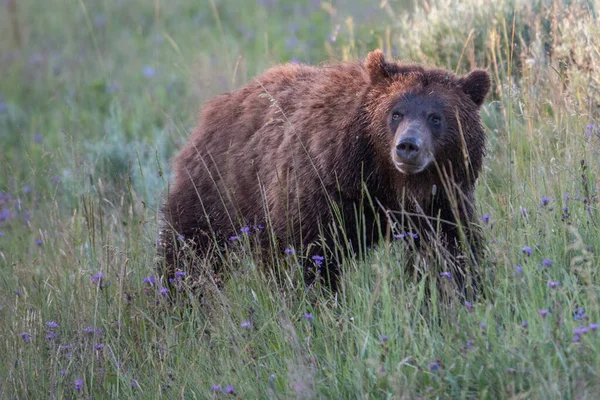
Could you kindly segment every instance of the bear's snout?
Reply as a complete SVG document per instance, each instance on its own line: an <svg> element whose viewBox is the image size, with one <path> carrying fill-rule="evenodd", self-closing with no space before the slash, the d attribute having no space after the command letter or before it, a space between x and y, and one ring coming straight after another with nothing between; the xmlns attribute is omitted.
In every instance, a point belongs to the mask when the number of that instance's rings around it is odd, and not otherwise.
<svg viewBox="0 0 600 400"><path fill-rule="evenodd" d="M417 137L411 137L413 136L403 138L399 141L396 147L396 154L400 162L410 163L414 162L419 155L420 149L422 145L423 140Z"/></svg>

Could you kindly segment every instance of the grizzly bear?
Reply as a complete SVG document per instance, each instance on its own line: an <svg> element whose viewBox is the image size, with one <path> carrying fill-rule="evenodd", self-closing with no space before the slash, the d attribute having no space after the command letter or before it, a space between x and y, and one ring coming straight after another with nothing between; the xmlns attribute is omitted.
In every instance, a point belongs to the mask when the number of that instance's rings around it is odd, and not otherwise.
<svg viewBox="0 0 600 400"><path fill-rule="evenodd" d="M162 210L164 221L160 235L160 254L169 277L182 268L194 274L196 261L183 255L183 249L193 249L195 257L216 259L229 242L242 232L263 234L265 247L283 256L284 250L294 249L304 268L306 285L321 277L335 291L342 258L374 245L392 233L411 232L418 245L438 243L453 277L463 288L468 279L467 266L476 265L477 235L473 225L474 186L481 169L486 145L479 111L490 87L490 77L484 70L475 70L461 77L444 70L386 60L381 50L369 53L364 63L348 62L317 67L297 64L287 64L273 67L238 90L215 97L204 105L197 126L173 162L174 178Z"/></svg>

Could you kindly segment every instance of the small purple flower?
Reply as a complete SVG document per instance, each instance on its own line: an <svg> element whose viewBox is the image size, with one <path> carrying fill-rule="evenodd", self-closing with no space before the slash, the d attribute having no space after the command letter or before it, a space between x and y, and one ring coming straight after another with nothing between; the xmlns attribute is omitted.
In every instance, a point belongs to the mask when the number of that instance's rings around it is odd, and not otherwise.
<svg viewBox="0 0 600 400"><path fill-rule="evenodd" d="M145 278L144 278L143 282L148 284L152 285L156 282L154 277L153 276L149 276Z"/></svg>
<svg viewBox="0 0 600 400"><path fill-rule="evenodd" d="M465 301L465 307L468 311L472 311L473 307L472 303L469 301Z"/></svg>
<svg viewBox="0 0 600 400"><path fill-rule="evenodd" d="M440 275L442 278L446 278L447 280L451 280L452 276L451 278L451 273L446 271L447 272L441 272Z"/></svg>
<svg viewBox="0 0 600 400"><path fill-rule="evenodd" d="M579 326L581 327L576 328L573 330L573 334L577 336L581 336L587 333L588 332L588 328L584 326Z"/></svg>
<svg viewBox="0 0 600 400"><path fill-rule="evenodd" d="M521 326L521 327L526 328L528 327L528 322L526 321L522 321Z"/></svg>
<svg viewBox="0 0 600 400"><path fill-rule="evenodd" d="M228 394L233 394L235 393L234 386L232 385L230 385L226 387L225 392Z"/></svg>
<svg viewBox="0 0 600 400"><path fill-rule="evenodd" d="M221 391L222 389L221 385L213 385L211 388L212 391L214 392Z"/></svg>
<svg viewBox="0 0 600 400"><path fill-rule="evenodd" d="M255 228L255 229L260 231L264 229L264 226L262 224L258 224Z"/></svg>
<svg viewBox="0 0 600 400"><path fill-rule="evenodd" d="M22 332L20 336L25 343L29 343L31 341L31 337L29 333L27 332Z"/></svg>
<svg viewBox="0 0 600 400"><path fill-rule="evenodd" d="M319 255L314 255L313 257L312 255L312 260L313 260L315 264L319 266L322 265L324 258L323 256Z"/></svg>
<svg viewBox="0 0 600 400"><path fill-rule="evenodd" d="M90 284L94 285L97 284L102 284L102 280L104 276L104 273L102 272L98 272L98 274L94 275L90 278Z"/></svg>
<svg viewBox="0 0 600 400"><path fill-rule="evenodd" d="M240 325L241 328L243 328L247 329L251 327L251 322L249 321L242 321Z"/></svg>
<svg viewBox="0 0 600 400"><path fill-rule="evenodd" d="M32 190L31 186L27 185L26 184L23 188L23 192L26 193L30 193Z"/></svg>
<svg viewBox="0 0 600 400"><path fill-rule="evenodd" d="M186 276L186 272L182 271L176 271L175 274L175 278L178 279L182 279Z"/></svg>
<svg viewBox="0 0 600 400"><path fill-rule="evenodd" d="M598 324L594 323L592 323L589 325L589 329L593 331L597 331L598 329Z"/></svg>
<svg viewBox="0 0 600 400"><path fill-rule="evenodd" d="M573 340L574 343L576 343L580 342L580 336L578 335L574 335Z"/></svg>
<svg viewBox="0 0 600 400"><path fill-rule="evenodd" d="M147 65L143 67L142 72L144 76L145 77L149 79L155 77L157 73L156 74L156 70L151 66Z"/></svg>
<svg viewBox="0 0 600 400"><path fill-rule="evenodd" d="M551 199L550 199L545 196L544 195L541 199L541 203L543 207L546 207L551 201Z"/></svg>
<svg viewBox="0 0 600 400"><path fill-rule="evenodd" d="M237 236L238 235L229 237L229 241L233 242L234 241L238 240L240 238Z"/></svg>
<svg viewBox="0 0 600 400"><path fill-rule="evenodd" d="M177 240L181 242L183 242L185 240L185 236L180 234L180 235L177 236Z"/></svg>
<svg viewBox="0 0 600 400"><path fill-rule="evenodd" d="M59 325L54 321L48 321L50 322L46 322L46 326L50 329L54 329L59 327Z"/></svg>
<svg viewBox="0 0 600 400"><path fill-rule="evenodd" d="M94 349L98 350L102 350L104 348L104 344L99 343L94 345Z"/></svg>
<svg viewBox="0 0 600 400"><path fill-rule="evenodd" d="M515 268L516 274L518 275L522 275L523 271L523 269L521 265L517 265Z"/></svg>
<svg viewBox="0 0 600 400"><path fill-rule="evenodd" d="M66 370L63 369L59 371L60 375L63 376L66 374Z"/></svg>
<svg viewBox="0 0 600 400"><path fill-rule="evenodd" d="M74 384L74 387L76 391L81 391L81 390L83 386L83 381L81 379L77 379Z"/></svg>
<svg viewBox="0 0 600 400"><path fill-rule="evenodd" d="M553 288L557 288L559 286L559 282L557 281L554 282L549 280L547 284L549 286L547 287Z"/></svg>
<svg viewBox="0 0 600 400"><path fill-rule="evenodd" d="M58 338L58 333L52 332L48 332L46 336L45 335L45 339L49 341L54 340L57 336Z"/></svg>
<svg viewBox="0 0 600 400"><path fill-rule="evenodd" d="M542 309L538 310L538 312L544 319L547 316L548 312L548 310L546 309Z"/></svg>
<svg viewBox="0 0 600 400"><path fill-rule="evenodd" d="M574 314L573 319L576 320L582 320L588 317L586 315L585 313L585 309L582 307L576 307L574 311Z"/></svg>
<svg viewBox="0 0 600 400"><path fill-rule="evenodd" d="M136 386L136 382L132 380L130 383L131 387L135 389L137 385Z"/></svg>
<svg viewBox="0 0 600 400"><path fill-rule="evenodd" d="M3 237L4 235L2 231L0 231L0 237Z"/></svg>
<svg viewBox="0 0 600 400"><path fill-rule="evenodd" d="M36 242L36 243L38 246L42 246L43 243L41 239L37 239Z"/></svg>
<svg viewBox="0 0 600 400"><path fill-rule="evenodd" d="M312 313L305 313L303 316L303 318L307 320L312 321L314 320L314 317Z"/></svg>
<svg viewBox="0 0 600 400"><path fill-rule="evenodd" d="M169 290L165 287L162 287L161 289L160 287L159 294L164 296L167 297L168 297Z"/></svg>
<svg viewBox="0 0 600 400"><path fill-rule="evenodd" d="M551 267L553 262L552 263L552 259L544 259L542 262L542 266L547 267Z"/></svg>
<svg viewBox="0 0 600 400"><path fill-rule="evenodd" d="M439 370L439 364L435 362L433 362L428 364L428 368L429 370L434 372Z"/></svg>
<svg viewBox="0 0 600 400"><path fill-rule="evenodd" d="M251 229L249 226L245 226L240 229L240 232L244 234L249 234Z"/></svg>
<svg viewBox="0 0 600 400"><path fill-rule="evenodd" d="M403 239L405 238L405 234L395 234L392 236L396 239Z"/></svg>
<svg viewBox="0 0 600 400"><path fill-rule="evenodd" d="M482 217L484 223L487 224L489 223L491 217L490 214L484 214Z"/></svg>
<svg viewBox="0 0 600 400"><path fill-rule="evenodd" d="M528 256L531 256L533 251L532 252L532 248L529 246L524 246L521 250L523 253L524 254Z"/></svg>
<svg viewBox="0 0 600 400"><path fill-rule="evenodd" d="M290 255L295 253L295 250L292 248L287 248L283 251L287 254L291 254Z"/></svg>
<svg viewBox="0 0 600 400"><path fill-rule="evenodd" d="M389 338L388 335L382 334L381 337L382 342L384 342L384 343L388 341Z"/></svg>
<svg viewBox="0 0 600 400"><path fill-rule="evenodd" d="M522 207L520 207L520 210L523 218L528 218L528 213L526 209Z"/></svg>
<svg viewBox="0 0 600 400"><path fill-rule="evenodd" d="M61 180L60 177L56 176L52 176L51 179L52 182L55 183L60 183Z"/></svg>
<svg viewBox="0 0 600 400"><path fill-rule="evenodd" d="M93 334L94 332L94 328L90 326L84 329L84 332L87 334Z"/></svg>
<svg viewBox="0 0 600 400"><path fill-rule="evenodd" d="M98 328L95 333L97 335L102 335L104 332L102 328Z"/></svg>
<svg viewBox="0 0 600 400"><path fill-rule="evenodd" d="M486 322L481 322L479 326L483 329L486 328L487 325Z"/></svg>

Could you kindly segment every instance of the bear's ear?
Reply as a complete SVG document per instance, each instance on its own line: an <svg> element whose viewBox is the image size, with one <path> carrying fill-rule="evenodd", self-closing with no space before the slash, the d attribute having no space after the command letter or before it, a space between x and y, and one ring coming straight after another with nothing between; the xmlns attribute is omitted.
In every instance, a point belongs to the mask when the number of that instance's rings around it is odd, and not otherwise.
<svg viewBox="0 0 600 400"><path fill-rule="evenodd" d="M491 82L489 74L486 71L477 69L471 72L460 80L460 85L465 93L468 94L473 101L478 107L481 106L491 86Z"/></svg>
<svg viewBox="0 0 600 400"><path fill-rule="evenodd" d="M377 83L383 79L390 78L393 74L393 69L391 64L386 62L383 54L382 50L378 49L373 51L368 54L365 62L365 66L372 84Z"/></svg>

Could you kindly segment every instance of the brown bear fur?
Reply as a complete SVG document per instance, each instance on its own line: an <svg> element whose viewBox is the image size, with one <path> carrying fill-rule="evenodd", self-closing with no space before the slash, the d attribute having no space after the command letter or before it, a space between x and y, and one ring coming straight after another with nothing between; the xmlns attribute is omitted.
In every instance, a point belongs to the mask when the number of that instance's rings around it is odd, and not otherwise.
<svg viewBox="0 0 600 400"><path fill-rule="evenodd" d="M334 230L339 227L338 238L350 252L377 242L388 221L397 221L396 231L409 230L420 233L420 240L442 241L450 257L461 257L460 237L474 240L470 230L475 182L481 170L485 146L485 136L480 120L479 109L490 87L489 75L479 69L461 78L447 71L385 60L380 50L368 54L365 63L349 62L317 67L305 65L287 64L274 67L236 91L217 96L204 105L197 126L173 162L174 178L162 211L165 222L160 235L161 252L169 277L178 269L195 270L181 261L176 238L180 235L202 257L207 257L221 246L226 246L230 236L239 234L241 227L262 225L278 239L277 253L290 246L304 256L307 284L314 280L316 267L310 256L321 255L326 257L319 274L329 277L334 288L339 264L339 253L333 252ZM402 173L392 160L400 133L391 128L389 115L396 103L411 108L429 144L428 154L434 158L421 173ZM428 132L428 120L420 119L432 107L444 124L441 132ZM468 233L463 237L457 224Z"/></svg>

